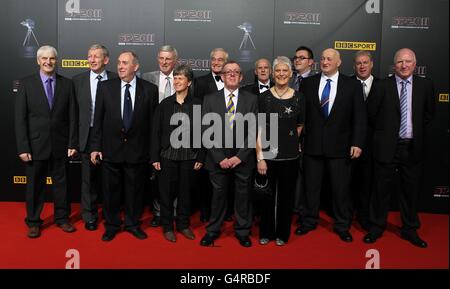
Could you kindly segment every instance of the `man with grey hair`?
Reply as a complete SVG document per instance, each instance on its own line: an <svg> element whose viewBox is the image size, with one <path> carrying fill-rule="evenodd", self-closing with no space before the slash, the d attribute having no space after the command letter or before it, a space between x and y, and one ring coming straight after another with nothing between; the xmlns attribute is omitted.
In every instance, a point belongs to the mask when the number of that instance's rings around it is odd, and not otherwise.
<svg viewBox="0 0 450 289"><path fill-rule="evenodd" d="M415 246L426 249L427 243L419 237L417 231L420 227L420 221L417 211L420 188L420 181L423 162L425 139L425 131L434 114L434 90L432 82L428 79L413 75L416 67L416 55L410 48L402 48L395 53L394 60L394 68L395 74L382 82L381 87L374 95L368 98L368 107L369 123L374 130L373 143L374 171L374 188L370 204L370 221L372 225L369 232L362 240L366 243L373 243L382 236L386 228L391 194L395 184L396 174L400 177L399 203L402 225L400 236Z"/></svg>
<svg viewBox="0 0 450 289"><path fill-rule="evenodd" d="M173 71L177 63L178 57L178 52L173 46L169 45L165 45L160 48L158 54L158 59L159 70L150 72L142 73L142 79L146 80L158 86L159 94L158 103L162 103L162 100L172 95L175 91L173 84ZM158 186L153 186L153 195L154 197L152 205L153 217L149 224L153 227L157 227L160 226L160 212L159 191ZM176 206L176 200L175 198L174 206Z"/></svg>
<svg viewBox="0 0 450 289"><path fill-rule="evenodd" d="M273 86L273 83L270 78L271 74L271 65L269 60L264 58L260 58L255 63L255 69L254 71L256 79L255 83L244 86L242 89L254 94L258 96Z"/></svg>
<svg viewBox="0 0 450 289"><path fill-rule="evenodd" d="M148 235L140 228L140 219L144 206L144 184L150 158L150 139L153 116L153 112L157 104L158 89L155 85L136 77L136 72L139 68L139 61L137 55L132 51L124 51L118 56L117 67L119 77L98 83L96 101L93 135L91 142L91 163L96 164L102 163L103 203L103 214L105 218L105 226L106 230L102 237L102 241L111 241L121 229L122 222L120 215L121 200L122 196L124 200L125 222L125 229L138 239L145 239Z"/></svg>
<svg viewBox="0 0 450 289"><path fill-rule="evenodd" d="M301 226L294 232L298 235L303 235L317 228L319 217L320 199L323 177L328 171L333 207L335 216L334 231L343 242L352 242L353 238L349 231L352 223L352 214L350 188L351 165L349 160L360 157L365 139L366 129L366 113L361 85L353 79L340 73L339 68L341 64L340 54L337 50L329 48L322 52L320 63L322 73L303 80L300 91L305 95L305 123L304 172L306 204L301 220Z"/></svg>
<svg viewBox="0 0 450 289"><path fill-rule="evenodd" d="M29 229L27 235L30 239L40 237L40 228L43 222L40 217L44 204L45 196L46 175L51 175L54 204L54 215L55 223L65 232L71 233L76 230L69 221L70 213L70 201L67 190L67 161L77 153L78 147L78 139L76 103L72 81L56 73L57 57L57 50L51 46L41 46L37 52L37 62L40 68L39 72L22 79L16 96L15 111L15 128L18 156L25 163L27 179L26 196L25 194L27 213L25 221Z"/></svg>
<svg viewBox="0 0 450 289"><path fill-rule="evenodd" d="M100 166L94 166L90 160L90 140L92 137L92 130L94 123L95 104L97 89L97 84L102 81L117 77L116 73L108 71L105 68L109 61L109 51L105 46L98 44L93 44L88 50L88 61L90 69L73 77L76 98L78 104L79 126L79 143L81 155L82 167L81 200L81 213L86 229L92 231L97 229L98 214L96 202L101 191L101 175Z"/></svg>

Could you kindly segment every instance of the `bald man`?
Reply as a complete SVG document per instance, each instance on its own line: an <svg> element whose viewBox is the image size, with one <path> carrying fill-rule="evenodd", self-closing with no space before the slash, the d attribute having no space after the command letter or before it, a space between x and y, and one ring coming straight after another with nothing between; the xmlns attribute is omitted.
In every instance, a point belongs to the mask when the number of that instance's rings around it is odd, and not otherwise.
<svg viewBox="0 0 450 289"><path fill-rule="evenodd" d="M426 248L428 244L418 236L417 231L421 227L417 211L424 143L424 134L426 126L431 120L434 113L434 91L432 82L428 79L419 77L413 75L416 65L416 55L411 49L403 48L396 52L394 59L394 66L395 74L382 82L380 89L373 95L373 99L368 98L367 105L370 125L374 131L373 144L373 155L375 162L374 190L371 197L370 210L370 220L373 225L369 232L362 240L366 243L373 243L381 237L386 227L390 196L394 185L395 175L401 177L401 186L399 194L399 204L402 222L401 237L417 247Z"/></svg>
<svg viewBox="0 0 450 289"><path fill-rule="evenodd" d="M339 52L333 49L326 49L321 53L320 63L321 73L304 79L300 91L305 95L305 135L304 156L305 192L306 200L305 209L301 217L301 226L294 232L298 235L304 235L317 227L319 217L320 197L323 175L328 172L332 198L332 202L335 215L334 231L342 241L349 242L353 241L349 231L352 220L351 195L349 186L351 171L350 160L358 158L361 154L366 132L366 111L361 83L340 73L339 68L341 64L341 60Z"/></svg>

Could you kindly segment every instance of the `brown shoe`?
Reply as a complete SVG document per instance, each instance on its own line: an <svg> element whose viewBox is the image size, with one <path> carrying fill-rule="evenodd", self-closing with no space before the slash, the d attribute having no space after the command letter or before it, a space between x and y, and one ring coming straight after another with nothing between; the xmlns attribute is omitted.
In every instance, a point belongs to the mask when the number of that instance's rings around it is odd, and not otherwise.
<svg viewBox="0 0 450 289"><path fill-rule="evenodd" d="M37 226L32 226L31 228L30 226L27 234L27 236L30 238L36 238L40 237L40 228Z"/></svg>
<svg viewBox="0 0 450 289"><path fill-rule="evenodd" d="M194 234L190 228L187 228L180 231L180 233L188 239L193 240L195 239L195 235Z"/></svg>
<svg viewBox="0 0 450 289"><path fill-rule="evenodd" d="M58 225L63 231L67 233L71 233L76 231L75 227L72 224L68 223L63 223L65 224Z"/></svg>
<svg viewBox="0 0 450 289"><path fill-rule="evenodd" d="M172 242L176 242L176 237L173 231L169 231L164 233L164 238L169 241Z"/></svg>

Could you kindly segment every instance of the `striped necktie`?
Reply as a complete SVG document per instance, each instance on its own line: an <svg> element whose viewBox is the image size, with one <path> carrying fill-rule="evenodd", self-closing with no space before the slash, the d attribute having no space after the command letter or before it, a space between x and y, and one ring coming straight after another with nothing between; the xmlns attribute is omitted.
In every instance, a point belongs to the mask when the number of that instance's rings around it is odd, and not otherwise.
<svg viewBox="0 0 450 289"><path fill-rule="evenodd" d="M227 109L229 124L229 126L232 130L234 126L235 114L235 106L233 100L234 94L231 93L228 97L229 97L227 104Z"/></svg>
<svg viewBox="0 0 450 289"><path fill-rule="evenodd" d="M327 82L322 92L321 99L320 104L321 102L321 107L322 113L325 118L328 118L329 111L328 106L329 108L329 97L331 89L331 79L326 79Z"/></svg>
<svg viewBox="0 0 450 289"><path fill-rule="evenodd" d="M402 88L401 86L400 101L400 106L401 118L399 136L401 138L406 138L407 136L407 114L408 110L407 99L407 85L410 81L403 81L401 82Z"/></svg>

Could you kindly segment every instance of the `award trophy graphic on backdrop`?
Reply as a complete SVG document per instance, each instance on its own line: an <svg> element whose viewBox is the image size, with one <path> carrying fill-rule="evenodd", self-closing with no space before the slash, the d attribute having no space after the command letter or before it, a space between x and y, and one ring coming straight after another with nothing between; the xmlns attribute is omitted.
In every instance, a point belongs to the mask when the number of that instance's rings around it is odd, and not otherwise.
<svg viewBox="0 0 450 289"><path fill-rule="evenodd" d="M254 52L256 49L254 43L250 34L252 31L252 24L248 22L244 22L244 23L236 27L244 31L244 35L239 48L240 54L240 61L243 62L253 62L255 57Z"/></svg>
<svg viewBox="0 0 450 289"><path fill-rule="evenodd" d="M25 58L35 58L37 49L39 47L39 43L33 31L34 27L35 29L35 24L34 20L30 19L27 19L19 23L23 26L27 28L27 32L24 40L22 45L21 56Z"/></svg>

